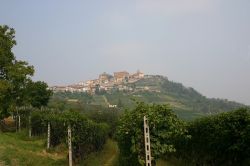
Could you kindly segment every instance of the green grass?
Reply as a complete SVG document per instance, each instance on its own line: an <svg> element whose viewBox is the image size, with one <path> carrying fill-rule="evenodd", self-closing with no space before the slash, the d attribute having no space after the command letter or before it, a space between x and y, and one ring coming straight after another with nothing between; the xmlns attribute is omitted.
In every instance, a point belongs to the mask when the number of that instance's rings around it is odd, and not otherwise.
<svg viewBox="0 0 250 166"><path fill-rule="evenodd" d="M36 138L28 139L26 130L19 133L0 133L0 166L8 165L9 166L63 166L68 164L67 157L67 148L63 147L58 147L47 152L45 149L46 147L45 143L45 139L41 138ZM109 139L105 145L104 144L104 149L99 152L91 153L87 158L87 159L81 162L80 165L93 166L115 166L117 162L118 158L118 148L117 143Z"/></svg>
<svg viewBox="0 0 250 166"><path fill-rule="evenodd" d="M52 166L61 166L66 165L67 161L66 160L66 154L59 153L55 152L48 153L45 149L45 141L46 140L37 138L35 139L30 139L25 136L28 135L24 132L20 132L22 133L0 133L0 165L21 166L34 166L32 165L41 166L45 166L43 165Z"/></svg>

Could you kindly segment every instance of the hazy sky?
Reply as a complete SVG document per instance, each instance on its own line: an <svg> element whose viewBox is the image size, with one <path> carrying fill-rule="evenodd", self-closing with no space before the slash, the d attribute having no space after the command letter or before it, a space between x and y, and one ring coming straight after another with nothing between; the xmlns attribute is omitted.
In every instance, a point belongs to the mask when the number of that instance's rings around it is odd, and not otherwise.
<svg viewBox="0 0 250 166"><path fill-rule="evenodd" d="M14 50L15 54L18 59L26 60L35 67L36 71L34 79L47 81L50 85L63 85L89 79L97 78L98 74L105 71L111 73L115 71L126 70L130 72L134 72L139 69L147 74L158 74L166 76L170 79L192 87L208 97L225 98L250 105L250 0L119 0L46 0L2 0L0 7L0 24L6 24L16 29L16 39L18 43Z"/></svg>

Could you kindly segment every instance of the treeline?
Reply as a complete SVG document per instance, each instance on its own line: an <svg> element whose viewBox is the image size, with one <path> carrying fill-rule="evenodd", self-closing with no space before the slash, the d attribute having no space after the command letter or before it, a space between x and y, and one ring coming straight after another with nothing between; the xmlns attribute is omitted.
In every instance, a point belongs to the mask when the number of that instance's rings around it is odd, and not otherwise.
<svg viewBox="0 0 250 166"><path fill-rule="evenodd" d="M153 166L158 159L164 159L168 160L177 159L181 164L179 165L202 166L208 165L211 166L250 165L250 113L249 109L239 109L235 111L224 113L206 117L189 122L185 122L179 119L174 113L168 105L147 105L142 103L138 103L137 107L131 111L127 111L120 119L116 136L120 150L120 166L145 165L145 161L143 123L143 117L145 114L148 118L150 129L151 151L153 158Z"/></svg>

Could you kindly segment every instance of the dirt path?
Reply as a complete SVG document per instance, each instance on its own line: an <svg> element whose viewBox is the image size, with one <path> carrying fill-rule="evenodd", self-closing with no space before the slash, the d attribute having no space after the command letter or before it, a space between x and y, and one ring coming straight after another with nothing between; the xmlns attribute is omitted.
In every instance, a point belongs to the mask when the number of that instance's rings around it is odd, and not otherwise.
<svg viewBox="0 0 250 166"><path fill-rule="evenodd" d="M104 166L113 166L113 165L115 161L114 161L117 157L118 152L118 148L116 143L112 142L112 146L109 146L109 150L107 151L111 154L106 157L108 157L105 161L103 165Z"/></svg>

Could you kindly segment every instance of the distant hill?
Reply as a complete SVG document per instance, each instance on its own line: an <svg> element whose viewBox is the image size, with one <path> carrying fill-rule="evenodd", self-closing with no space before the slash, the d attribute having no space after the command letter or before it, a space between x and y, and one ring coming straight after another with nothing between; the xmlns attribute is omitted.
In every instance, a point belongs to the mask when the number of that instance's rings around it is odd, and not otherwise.
<svg viewBox="0 0 250 166"><path fill-rule="evenodd" d="M64 92L55 93L53 99L62 99L66 100L71 103L75 101L74 99L77 99L78 103L86 105L109 107L107 106L112 105L117 105L117 107L129 108L133 107L135 103L133 99L144 102L149 103L170 104L174 110L181 118L188 119L192 119L196 117L212 114L220 112L229 111L242 107L246 107L245 105L235 102L224 99L220 99L208 98L202 95L194 89L183 86L181 83L176 83L172 81L169 81L166 77L154 75L155 76L148 76L136 82L132 83L126 83L126 86L133 90L128 91L124 90L120 91L116 89L108 93L103 92L101 93L92 95L84 93L76 93Z"/></svg>

